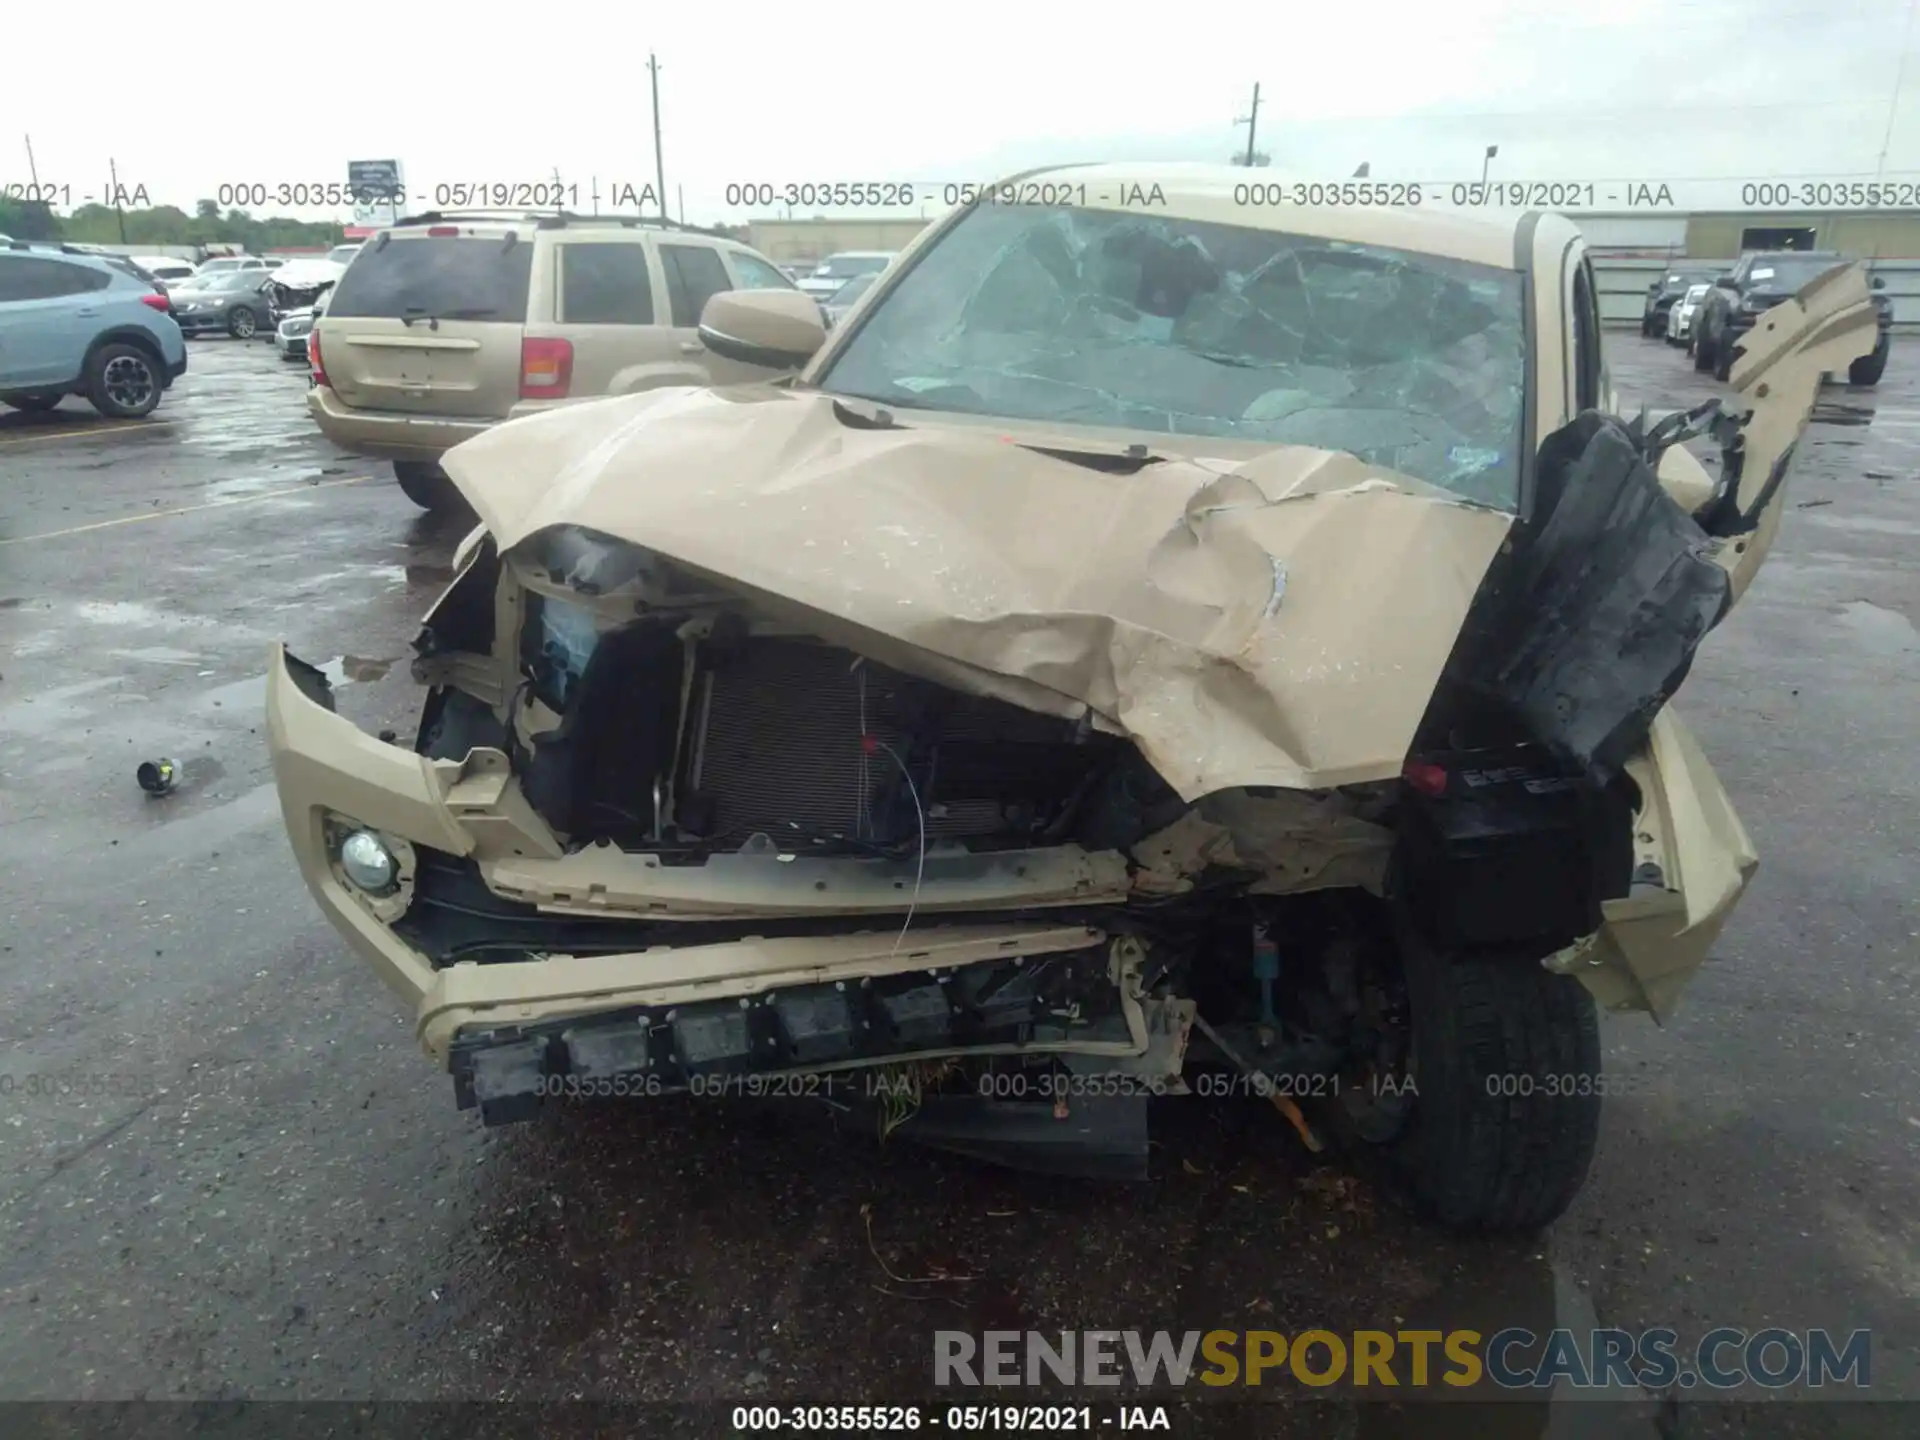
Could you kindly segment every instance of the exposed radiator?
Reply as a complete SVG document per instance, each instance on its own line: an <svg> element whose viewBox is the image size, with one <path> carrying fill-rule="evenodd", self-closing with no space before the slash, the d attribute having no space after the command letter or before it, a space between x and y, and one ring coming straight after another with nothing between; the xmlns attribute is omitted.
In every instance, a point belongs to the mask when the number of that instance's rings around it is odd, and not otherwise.
<svg viewBox="0 0 1920 1440"><path fill-rule="evenodd" d="M795 638L747 639L699 677L679 814L683 826L713 836L766 833L781 841L837 834L887 844L917 836L914 806L894 759L877 747L867 754L862 742L863 688L866 731L909 767L926 811L927 837L1032 837L1089 782L1110 754L1110 739L1099 734L1077 737L1073 725L992 700L963 695L856 658L848 651Z"/></svg>

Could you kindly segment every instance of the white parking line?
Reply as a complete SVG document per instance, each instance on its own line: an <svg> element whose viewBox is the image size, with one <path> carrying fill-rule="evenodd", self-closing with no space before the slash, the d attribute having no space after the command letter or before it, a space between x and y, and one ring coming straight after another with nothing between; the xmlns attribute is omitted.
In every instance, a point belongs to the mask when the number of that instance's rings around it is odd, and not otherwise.
<svg viewBox="0 0 1920 1440"><path fill-rule="evenodd" d="M0 547L49 540L121 525L163 518L210 509L249 504L306 493L319 489L356 484L374 478L364 475L285 487L276 491L212 501L201 504L153 511L32 535L0 539Z"/></svg>

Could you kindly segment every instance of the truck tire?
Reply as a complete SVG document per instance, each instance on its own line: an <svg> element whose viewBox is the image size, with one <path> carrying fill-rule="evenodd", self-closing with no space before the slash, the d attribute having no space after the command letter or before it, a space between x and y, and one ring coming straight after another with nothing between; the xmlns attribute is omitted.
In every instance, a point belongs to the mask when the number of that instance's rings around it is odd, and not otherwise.
<svg viewBox="0 0 1920 1440"><path fill-rule="evenodd" d="M462 495L447 475L436 464L413 461L394 461L393 466L396 480L405 495L421 508L436 513L457 513L468 508Z"/></svg>
<svg viewBox="0 0 1920 1440"><path fill-rule="evenodd" d="M1585 1181L1596 1143L1603 1090L1601 1052L1594 1000L1576 978L1549 973L1535 960L1502 955L1442 955L1416 939L1402 938L1399 947L1411 1044L1409 1098L1392 1134L1371 1133L1394 1179L1419 1211L1446 1229L1480 1234L1536 1231L1560 1216Z"/></svg>
<svg viewBox="0 0 1920 1440"><path fill-rule="evenodd" d="M1849 384L1857 386L1875 386L1883 375L1890 346L1888 340L1883 337L1873 352L1850 363L1848 373Z"/></svg>

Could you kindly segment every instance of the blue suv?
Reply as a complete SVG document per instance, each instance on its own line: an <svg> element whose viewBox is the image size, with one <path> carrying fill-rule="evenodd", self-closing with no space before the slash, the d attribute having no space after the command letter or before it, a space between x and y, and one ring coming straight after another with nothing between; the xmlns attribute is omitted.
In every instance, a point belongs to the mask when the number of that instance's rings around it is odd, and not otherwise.
<svg viewBox="0 0 1920 1440"><path fill-rule="evenodd" d="M181 330L170 314L168 298L133 265L115 256L94 255L14 241L0 246L0 403L25 411L51 411L68 393L83 396L103 415L119 419L136 419L153 412L163 393L187 368L187 350Z"/></svg>

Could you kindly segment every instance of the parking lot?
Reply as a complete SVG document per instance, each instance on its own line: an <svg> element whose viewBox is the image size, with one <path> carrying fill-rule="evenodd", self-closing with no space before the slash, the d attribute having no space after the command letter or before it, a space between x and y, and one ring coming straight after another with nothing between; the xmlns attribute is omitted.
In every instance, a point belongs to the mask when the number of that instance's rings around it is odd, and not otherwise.
<svg viewBox="0 0 1920 1440"><path fill-rule="evenodd" d="M1760 877L1671 1026L1605 1021L1609 1071L1633 1083L1612 1100L1592 1178L1571 1212L1540 1244L1447 1240L1400 1212L1367 1174L1304 1153L1271 1109L1192 1099L1163 1101L1151 1182L1109 1187L1012 1175L834 1130L798 1105L669 1100L563 1107L535 1125L485 1131L416 1048L406 1018L319 916L287 852L263 740L261 668L271 640L329 668L345 715L407 735L418 713L408 645L463 531L410 505L384 465L334 451L305 414L306 373L262 344L209 339L150 421L108 423L74 399L49 415L0 413L0 995L10 1092L0 1098L0 1368L9 1398L425 1398L871 1401L928 1396L934 1330L1464 1325L1872 1328L1874 1394L1920 1401L1920 1228L1912 1204L1920 1142L1914 819L1920 788L1920 346L1900 340L1877 390L1828 389L1809 431L1781 539L1752 594L1706 646L1680 703L1760 846ZM1911 1408L1769 1404L1763 1421L1683 1393L1594 1407L1504 1402L1498 1418L1454 1416L1465 1434L1911 1434ZM1607 337L1622 400L1666 412L1721 390L1679 351L1623 330ZM1442 1433L1427 1417L1276 1387L1264 1418L1303 1434ZM163 755L180 762L175 794L144 796L135 765ZM30 1094L28 1076L112 1077L111 1083Z"/></svg>

